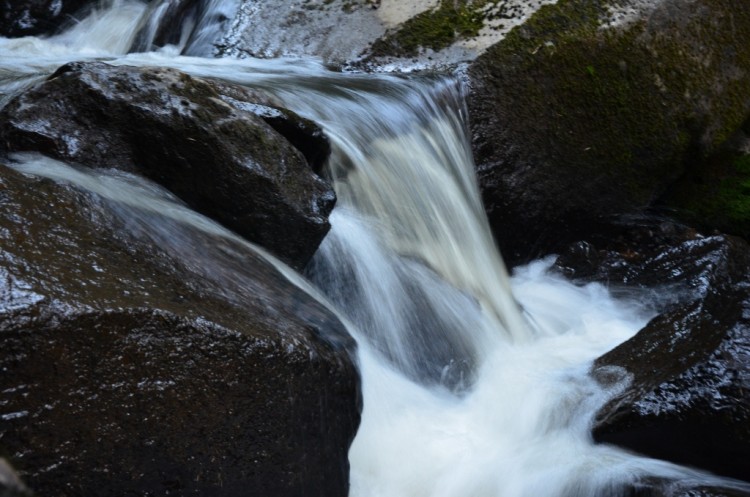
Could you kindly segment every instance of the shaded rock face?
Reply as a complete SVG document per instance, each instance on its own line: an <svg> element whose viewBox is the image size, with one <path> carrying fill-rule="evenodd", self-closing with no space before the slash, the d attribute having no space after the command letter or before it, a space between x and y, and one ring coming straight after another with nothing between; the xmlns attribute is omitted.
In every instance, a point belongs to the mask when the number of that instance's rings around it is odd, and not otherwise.
<svg viewBox="0 0 750 497"><path fill-rule="evenodd" d="M707 230L716 230L750 239L750 122L746 122L742 129L737 131L719 151L700 163L689 169L684 177L668 191L662 201L665 206L691 225Z"/></svg>
<svg viewBox="0 0 750 497"><path fill-rule="evenodd" d="M1 0L0 5L0 36L11 38L27 36L47 35L52 34L73 15L92 7L97 4L98 0Z"/></svg>
<svg viewBox="0 0 750 497"><path fill-rule="evenodd" d="M184 223L44 180L31 179L0 166L0 261L0 339L4 345L0 364L0 452L7 455L28 485L39 495L208 495L345 496L348 492L348 449L359 421L358 378L350 357L355 345L339 321L319 303L292 284L241 242L185 227Z"/></svg>
<svg viewBox="0 0 750 497"><path fill-rule="evenodd" d="M725 236L702 237L665 221L623 229L620 239L611 244L578 243L558 259L557 264L567 275L587 281L602 281L619 288L645 287L653 289L655 302L663 311L635 336L595 361L592 373L604 383L626 380L626 385L597 415L593 431L595 440L619 445L647 455L701 468L723 475L750 481L747 464L750 453L750 247L741 239ZM653 243L642 245L637 240L650 238Z"/></svg>
<svg viewBox="0 0 750 497"><path fill-rule="evenodd" d="M319 128L289 111L269 106L241 87L194 78L175 70L108 66L102 63L73 63L62 67L46 81L16 97L0 113L0 145L7 151L37 151L52 157L90 167L113 168L139 173L163 185L196 210L213 218L250 240L263 246L296 268L304 267L329 229L327 217L335 202L335 195L330 185L314 173L305 156L319 169L331 147ZM288 141L276 128L291 136Z"/></svg>
<svg viewBox="0 0 750 497"><path fill-rule="evenodd" d="M744 122L750 108L750 13L737 11L735 2L728 0L666 0L649 4L649 11L627 21L614 21L609 1L562 0L556 4L542 7L532 18L478 58L468 70L472 86L468 101L471 131L480 185L490 222L504 256L512 263L557 250L595 231L600 221L615 215L641 213L656 202L666 190L680 178L692 162L714 151Z"/></svg>

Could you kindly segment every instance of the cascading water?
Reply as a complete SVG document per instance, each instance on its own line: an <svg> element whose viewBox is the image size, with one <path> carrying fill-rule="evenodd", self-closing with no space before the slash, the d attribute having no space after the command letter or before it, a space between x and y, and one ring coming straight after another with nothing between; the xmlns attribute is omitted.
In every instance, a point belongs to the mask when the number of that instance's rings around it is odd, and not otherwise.
<svg viewBox="0 0 750 497"><path fill-rule="evenodd" d="M130 51L137 52L147 51L170 44L181 54L199 56L213 55L214 44L229 27L230 19L234 18L240 3L239 0L160 0L150 3L148 12L143 17Z"/></svg>
<svg viewBox="0 0 750 497"><path fill-rule="evenodd" d="M474 178L472 159L463 124L465 116L460 82L451 77L429 78L334 74L312 60L238 60L180 57L169 51L123 55L132 45L137 29L152 28L139 2L116 1L65 33L49 39L0 40L0 101L72 59L101 58L112 64L170 66L195 75L226 79L268 92L291 109L323 125L334 146L328 169L339 199L331 219L332 229L308 269L307 277L344 317L358 341L364 400L363 421L350 452L352 497L430 497L615 496L638 479L653 476L712 483L710 476L592 443L589 433L590 418L610 394L587 375L592 360L634 334L650 316L651 309L636 300L614 300L601 285L575 286L549 272L550 261L536 261L508 278L489 233ZM107 196L107 182L92 182L63 167L40 166L39 158L19 156L16 164L24 171L74 183ZM316 293L290 269L279 266L297 285ZM127 201L154 202L151 197L132 194ZM216 13L233 2L210 2ZM165 198L151 211L164 211Z"/></svg>

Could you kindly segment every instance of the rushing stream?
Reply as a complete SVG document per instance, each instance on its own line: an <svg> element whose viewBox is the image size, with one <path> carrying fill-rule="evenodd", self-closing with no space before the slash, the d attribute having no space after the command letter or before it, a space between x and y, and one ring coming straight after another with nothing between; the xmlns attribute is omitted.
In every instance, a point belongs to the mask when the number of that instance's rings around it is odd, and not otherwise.
<svg viewBox="0 0 750 497"><path fill-rule="evenodd" d="M323 127L334 145L328 168L339 199L330 220L333 227L304 276L348 323L359 344L359 364L363 381L364 409L361 427L350 451L352 497L433 497L598 496L615 495L628 484L651 475L708 482L712 478L664 462L638 457L611 447L593 445L589 432L591 417L610 395L587 375L592 360L633 335L651 316L654 310L635 295L628 300L616 300L600 285L575 286L550 272L551 260L536 261L508 276L494 245L480 201L467 137L461 83L452 77L410 77L332 73L315 59L241 60L176 56L181 48L168 47L157 52L127 54L141 29L141 46L149 46L160 4L147 8L137 2L122 1L98 11L63 34L50 38L0 39L0 103L70 60L100 59L113 64L173 67L194 75L220 78L263 90ZM18 156L16 168L70 182L112 198L122 187L31 156ZM204 20L233 2L213 2L202 16L191 21L197 28L179 39L189 53L201 55L213 28ZM128 190L127 200L159 212L169 200ZM309 285L289 268L281 269L302 288ZM181 222L203 224L201 216L180 216ZM199 229L218 229L208 222Z"/></svg>

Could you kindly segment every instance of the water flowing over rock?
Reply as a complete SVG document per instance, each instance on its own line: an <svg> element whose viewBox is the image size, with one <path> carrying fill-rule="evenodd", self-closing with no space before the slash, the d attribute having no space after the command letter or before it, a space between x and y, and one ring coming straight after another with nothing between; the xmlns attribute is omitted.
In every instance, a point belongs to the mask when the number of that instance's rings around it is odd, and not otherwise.
<svg viewBox="0 0 750 497"><path fill-rule="evenodd" d="M566 244L594 232L600 220L609 216L642 212L654 203L696 162L717 149L745 121L750 109L750 13L728 0L666 0L659 2L620 2L563 0L556 4L542 7L532 18L478 58L467 71L472 84L468 105L479 179L491 224L505 258L513 263L558 250Z"/></svg>
<svg viewBox="0 0 750 497"><path fill-rule="evenodd" d="M627 378L627 386L597 414L594 436L597 441L617 444L647 455L702 468L728 476L748 480L747 463L750 458L750 256L750 248L742 239L720 235L704 237L669 222L639 222L624 229L607 244L600 240L575 244L557 260L558 267L574 278L590 281L606 281L616 289L647 287L654 291L654 300L664 310L634 337L598 359L592 373L605 382ZM672 296L667 301L658 295Z"/></svg>
<svg viewBox="0 0 750 497"><path fill-rule="evenodd" d="M0 497L29 497L31 494L13 469L7 462L5 459L0 458Z"/></svg>
<svg viewBox="0 0 750 497"><path fill-rule="evenodd" d="M330 185L313 172L327 157L330 145L318 127L288 111L269 105L268 98L236 86L194 78L175 70L109 66L103 63L72 63L61 68L47 80L18 96L0 112L0 145L7 151L37 151L59 159L90 167L113 168L140 173L163 185L195 209L215 219L249 239L267 248L293 266L303 268L330 227L326 218L335 203L335 195Z"/></svg>
<svg viewBox="0 0 750 497"><path fill-rule="evenodd" d="M139 52L148 52L155 48L173 45L189 44L190 31L198 23L205 6L207 0L180 0L176 1L164 1L152 2L133 43L130 51Z"/></svg>
<svg viewBox="0 0 750 497"><path fill-rule="evenodd" d="M236 237L218 236L219 230L188 228L188 210L166 200L146 208L162 190L126 175L87 176L95 185L107 185L119 202L46 180L33 179L1 166L0 259L0 338L3 344L0 360L0 450L9 457L29 486L40 495L87 495L108 496L161 494L200 495L347 496L348 486L347 452L359 420L358 376L350 358L354 345L341 323L328 310L293 284ZM44 158L25 160L45 162L46 169L64 166Z"/></svg>
<svg viewBox="0 0 750 497"><path fill-rule="evenodd" d="M449 67L470 60L501 39L515 26L520 24L542 5L555 0L489 0L478 2L463 0L454 1L424 0L282 0L271 2L242 1L228 2L185 0L180 2L164 0L153 4L153 9L166 12L156 26L149 26L142 30L135 50L147 50L151 39L154 46L162 46L166 43L177 45L186 53L213 54L269 58L283 56L315 56L334 66L363 66L376 69ZM224 7L213 16L215 25L226 26L223 31L206 37L207 43L180 42L192 28L182 20L190 18L190 12L221 3Z"/></svg>
<svg viewBox="0 0 750 497"><path fill-rule="evenodd" d="M97 0L1 0L0 5L0 36L9 37L15 37L45 35L53 34L61 25L69 21L72 16L96 4Z"/></svg>

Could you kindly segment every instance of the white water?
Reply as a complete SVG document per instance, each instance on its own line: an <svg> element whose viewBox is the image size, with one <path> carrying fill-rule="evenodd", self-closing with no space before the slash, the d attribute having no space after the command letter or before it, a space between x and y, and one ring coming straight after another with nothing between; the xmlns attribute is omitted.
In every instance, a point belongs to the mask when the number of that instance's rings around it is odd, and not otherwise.
<svg viewBox="0 0 750 497"><path fill-rule="evenodd" d="M175 56L180 47L155 53L126 55L144 7L136 2L118 1L63 35L47 39L0 40L0 89L7 97L71 60L102 59L114 64L169 66L197 75L217 77L262 89L323 126L335 145L329 168L340 200L331 218L333 227L306 274L333 304L358 340L364 399L363 421L351 450L351 497L448 497L617 496L624 485L652 475L710 482L710 477L590 442L590 419L608 395L586 374L593 359L634 334L650 316L648 302L614 300L602 285L575 286L549 272L550 261L539 261L520 269L509 279L496 251L483 214L473 174L473 165L463 125L465 117L459 83L451 78L400 78L391 76L334 74L312 60L248 60L206 59ZM21 170L70 182L111 198L125 187L31 156L16 157ZM215 225L157 195L128 189L124 202L136 201L156 212L179 212L173 218L231 238ZM273 262L303 289L309 285L278 261Z"/></svg>

